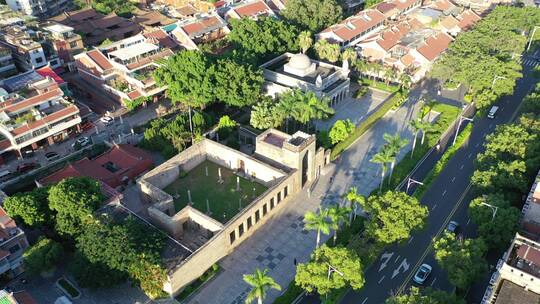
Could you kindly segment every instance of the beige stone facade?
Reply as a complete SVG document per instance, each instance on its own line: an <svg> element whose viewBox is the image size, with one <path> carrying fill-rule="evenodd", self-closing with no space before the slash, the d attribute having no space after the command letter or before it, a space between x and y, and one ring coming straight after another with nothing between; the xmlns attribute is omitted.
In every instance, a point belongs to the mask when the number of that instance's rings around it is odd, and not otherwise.
<svg viewBox="0 0 540 304"><path fill-rule="evenodd" d="M137 183L143 200L149 204L147 214L151 221L181 243L183 239L194 237L207 240L204 244L193 250L184 260L168 269L168 279L163 289L171 295L176 295L187 285L196 279L214 264L231 252L266 222L296 194L315 180L321 172L321 168L328 162L328 155L322 148L316 149L315 136L300 132L290 135L270 128L256 138L256 147L254 155L248 155L213 141L206 139L196 144L144 175ZM234 171L236 175L255 181L266 186L267 190L256 198L227 222L223 224L210 216L188 205L175 214L174 198L162 189L177 179L182 172L188 172L204 161L209 161ZM193 237L193 230L195 226L197 235ZM213 191L210 184L207 191Z"/></svg>

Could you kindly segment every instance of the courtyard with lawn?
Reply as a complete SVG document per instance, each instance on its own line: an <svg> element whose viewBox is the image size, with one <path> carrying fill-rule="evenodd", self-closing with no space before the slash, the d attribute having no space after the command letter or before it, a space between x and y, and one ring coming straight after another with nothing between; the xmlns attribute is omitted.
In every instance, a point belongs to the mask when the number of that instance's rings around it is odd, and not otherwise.
<svg viewBox="0 0 540 304"><path fill-rule="evenodd" d="M267 190L266 186L238 175L231 170L210 161L206 160L188 172L182 172L178 178L162 190L173 196L175 205L176 213L189 204L198 210L225 224L241 210L251 203L254 199ZM191 204L189 201L189 194L191 197ZM218 172L221 171L221 179Z"/></svg>

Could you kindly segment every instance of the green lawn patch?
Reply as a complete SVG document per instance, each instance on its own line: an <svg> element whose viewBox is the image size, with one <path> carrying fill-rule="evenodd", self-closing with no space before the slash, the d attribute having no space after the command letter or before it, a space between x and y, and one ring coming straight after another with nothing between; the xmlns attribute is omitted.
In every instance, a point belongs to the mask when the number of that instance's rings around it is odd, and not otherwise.
<svg viewBox="0 0 540 304"><path fill-rule="evenodd" d="M181 302L187 298L199 289L203 284L207 282L212 278L219 272L220 268L219 264L214 264L202 275L196 280L192 283L185 287L183 291L177 296L174 298L178 301Z"/></svg>
<svg viewBox="0 0 540 304"><path fill-rule="evenodd" d="M384 82L379 81L366 78L362 78L359 82L360 85L367 86L381 90L391 93L393 93L399 90L399 87L395 85L387 84Z"/></svg>
<svg viewBox="0 0 540 304"><path fill-rule="evenodd" d="M67 280L64 278L62 278L57 281L59 285L63 288L65 292L67 292L69 297L73 299L78 297L80 296L80 292Z"/></svg>
<svg viewBox="0 0 540 304"><path fill-rule="evenodd" d="M191 192L192 206L205 214L207 210L206 199L208 199L211 215L215 219L223 223L227 222L254 199L267 190L266 186L239 176L240 186L240 191L237 191L237 176L233 171L209 161L205 161L188 172L181 172L180 177L164 188L164 191L170 194L174 197L175 207L177 212L188 205L188 190ZM218 168L221 168L222 183L218 183ZM206 168L208 168L208 176L206 176Z"/></svg>

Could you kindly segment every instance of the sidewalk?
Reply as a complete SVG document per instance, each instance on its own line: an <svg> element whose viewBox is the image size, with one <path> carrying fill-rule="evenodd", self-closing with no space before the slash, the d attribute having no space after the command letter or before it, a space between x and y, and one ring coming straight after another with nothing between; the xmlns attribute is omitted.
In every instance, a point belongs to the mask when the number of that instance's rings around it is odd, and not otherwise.
<svg viewBox="0 0 540 304"><path fill-rule="evenodd" d="M380 179L380 165L369 162L371 158L384 143L383 133L399 133L404 138L412 139L413 135L408 128L408 121L415 117L421 105L418 101L419 94L412 94L408 102L394 113L390 112L362 136L348 149L343 153L333 170L320 178L310 198L305 190L292 199L285 208L277 214L251 237L243 243L232 253L220 262L223 271L196 294L188 303L197 304L242 304L250 288L242 279L243 274L253 273L256 268L269 268L269 274L285 289L294 278L295 274L294 258L300 263L308 261L315 246L316 232L303 230L303 216L308 211L315 211L321 206L337 203L341 201L341 196L352 186L358 187L358 191L363 194L367 194L378 187ZM271 303L282 293L275 290L270 290L265 303ZM410 150L410 144L400 152L400 159ZM322 241L326 241L330 237L323 234ZM332 175L333 183L328 183Z"/></svg>

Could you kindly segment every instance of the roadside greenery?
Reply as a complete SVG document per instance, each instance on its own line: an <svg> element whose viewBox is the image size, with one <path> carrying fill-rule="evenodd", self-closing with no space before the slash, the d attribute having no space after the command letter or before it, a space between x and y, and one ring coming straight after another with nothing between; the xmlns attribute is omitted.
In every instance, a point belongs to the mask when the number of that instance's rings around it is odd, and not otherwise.
<svg viewBox="0 0 540 304"><path fill-rule="evenodd" d="M530 7L520 8L509 6L498 6L470 30L460 34L450 46L443 56L436 62L431 72L432 76L441 80L445 85L452 86L462 83L469 87L467 99L474 100L478 108L482 110L487 108L503 95L511 94L514 89L515 81L522 76L522 68L519 62L520 55L525 49L528 36L521 33L530 34L535 25L540 24L540 10Z"/></svg>
<svg viewBox="0 0 540 304"><path fill-rule="evenodd" d="M412 286L407 294L397 295L391 297L386 300L384 304L466 304L465 300L458 298L456 295L442 291L430 288L422 289Z"/></svg>
<svg viewBox="0 0 540 304"><path fill-rule="evenodd" d="M247 294L245 302L250 303L257 299L257 304L262 304L266 296L267 290L272 289L281 290L281 286L275 282L273 278L267 275L268 269L261 270L257 268L253 274L244 274L243 279L248 284L252 287L251 291Z"/></svg>
<svg viewBox="0 0 540 304"><path fill-rule="evenodd" d="M186 286L179 295L175 297L175 299L181 302L187 298L192 294L198 290L201 286L211 279L219 272L220 268L219 264L214 264L202 275L196 280L192 283Z"/></svg>
<svg viewBox="0 0 540 304"><path fill-rule="evenodd" d="M350 136L354 130L355 127L353 123L348 119L346 120L338 120L336 121L328 134L332 144L336 144L343 141L344 140Z"/></svg>
<svg viewBox="0 0 540 304"><path fill-rule="evenodd" d="M40 238L37 243L32 246L24 252L23 257L23 261L25 269L27 273L33 276L37 275L43 272L49 271L53 269L58 261L62 258L63 250L62 246L58 243L50 239L44 238Z"/></svg>
<svg viewBox="0 0 540 304"><path fill-rule="evenodd" d="M37 188L29 192L20 192L12 196L6 198L3 203L3 207L9 215L16 219L19 223L21 221L27 226L36 228L45 226L52 227L54 226L53 218L50 210L48 206L48 195L49 187L43 187L41 188Z"/></svg>
<svg viewBox="0 0 540 304"><path fill-rule="evenodd" d="M285 8L281 13L286 20L304 30L308 30L312 32L318 32L323 29L337 23L343 19L341 6L334 0L291 0L286 2Z"/></svg>

